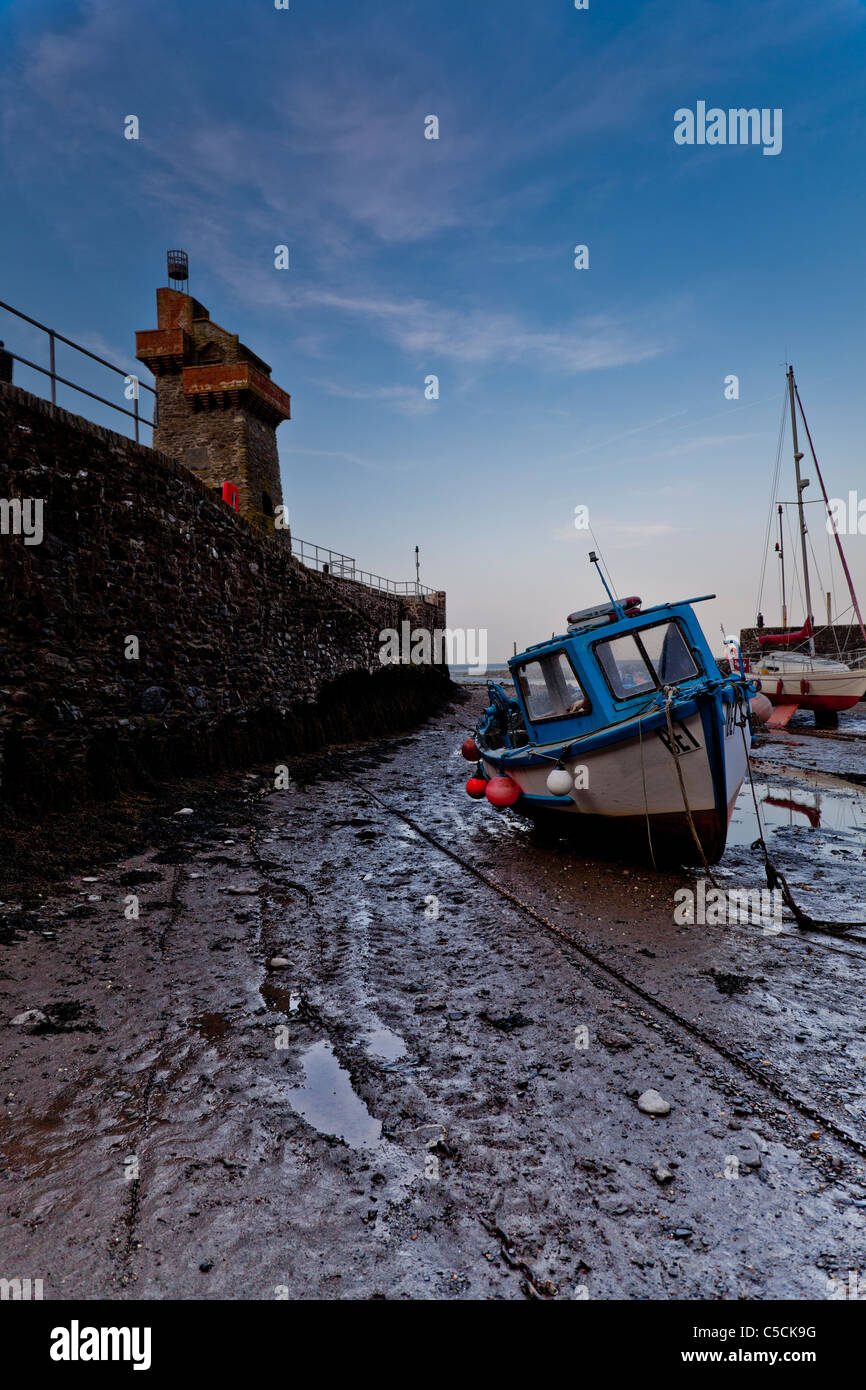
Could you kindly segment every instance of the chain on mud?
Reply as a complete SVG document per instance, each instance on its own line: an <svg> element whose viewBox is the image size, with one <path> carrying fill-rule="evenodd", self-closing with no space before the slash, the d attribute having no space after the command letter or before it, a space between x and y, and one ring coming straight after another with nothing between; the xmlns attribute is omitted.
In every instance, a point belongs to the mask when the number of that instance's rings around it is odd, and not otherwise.
<svg viewBox="0 0 866 1390"><path fill-rule="evenodd" d="M387 812L401 820L428 843L557 937L566 942L599 971L638 998L651 1010L663 1015L707 1048L713 1051L767 1092L821 1127L848 1148L866 1158L866 1144L779 1081L762 1073L757 1066L683 1016L671 1006L655 998L624 973L605 961L593 950L439 840L403 811L391 805L353 776L343 771L342 777Z"/></svg>

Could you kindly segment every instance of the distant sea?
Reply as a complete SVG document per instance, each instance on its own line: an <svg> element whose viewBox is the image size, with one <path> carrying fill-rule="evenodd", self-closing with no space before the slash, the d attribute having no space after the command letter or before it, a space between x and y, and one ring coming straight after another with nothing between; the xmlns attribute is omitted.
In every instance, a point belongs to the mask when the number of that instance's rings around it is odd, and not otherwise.
<svg viewBox="0 0 866 1390"><path fill-rule="evenodd" d="M511 682L510 672L506 665L491 664L482 675L465 665L451 664L450 669L452 678L456 683L475 685L485 685L489 679L501 684Z"/></svg>

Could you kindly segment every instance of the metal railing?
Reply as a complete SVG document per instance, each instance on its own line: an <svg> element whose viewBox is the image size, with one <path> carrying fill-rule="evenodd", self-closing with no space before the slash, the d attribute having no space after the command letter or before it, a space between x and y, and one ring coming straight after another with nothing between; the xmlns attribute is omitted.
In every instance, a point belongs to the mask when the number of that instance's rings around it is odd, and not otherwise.
<svg viewBox="0 0 866 1390"><path fill-rule="evenodd" d="M44 332L49 339L49 364L47 368L31 361L5 347L0 350L17 362L49 378L51 383L50 397L52 405L56 405L56 388L59 383L134 420L134 439L139 442L139 424L144 423L155 429L158 425L158 412L156 392L136 375L116 366L93 352L0 300L0 308ZM133 410L128 409L56 373L56 346L58 342L73 349L122 377L126 386L133 385ZM154 398L153 417L149 419L139 413L139 393L141 389L149 391Z"/></svg>
<svg viewBox="0 0 866 1390"><path fill-rule="evenodd" d="M436 591L415 581L394 581L358 568L354 558L299 539L291 535L291 548L293 555L306 566L321 573L360 583L385 593L397 595L423 595L432 594Z"/></svg>

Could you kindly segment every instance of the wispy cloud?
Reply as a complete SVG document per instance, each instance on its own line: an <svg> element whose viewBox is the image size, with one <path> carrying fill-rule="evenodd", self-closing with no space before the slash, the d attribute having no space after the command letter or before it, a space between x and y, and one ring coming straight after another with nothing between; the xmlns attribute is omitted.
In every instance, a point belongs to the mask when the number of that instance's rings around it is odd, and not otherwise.
<svg viewBox="0 0 866 1390"><path fill-rule="evenodd" d="M318 382L320 386L330 394L343 399L378 402L389 405L407 415L425 414L435 409L435 401L427 399L421 385L400 385L376 387L349 387L336 382Z"/></svg>
<svg viewBox="0 0 866 1390"><path fill-rule="evenodd" d="M575 459L604 449L633 436L659 427L689 413L686 409L658 418L617 434L607 439L584 447L570 454L570 458Z"/></svg>
<svg viewBox="0 0 866 1390"><path fill-rule="evenodd" d="M367 471L383 474L399 474L412 472L416 465L404 460L397 463L384 463L380 460L375 461L352 452L339 450L323 450L298 447L280 447L280 457L300 456L332 460L358 467Z"/></svg>
<svg viewBox="0 0 866 1390"><path fill-rule="evenodd" d="M583 318L564 328L548 329L533 326L519 316L480 309L451 309L419 299L398 300L336 293L322 290L304 292L304 301L376 324L387 337L418 359L445 358L471 364L484 364L496 361L521 362L531 360L570 372L583 372L648 360L663 351L663 344L629 323L610 314Z"/></svg>
<svg viewBox="0 0 866 1390"><path fill-rule="evenodd" d="M607 525L599 523L598 530L603 539L603 545L606 550L620 550L633 549L650 542L654 542L663 537L675 534L681 529L669 523L655 522L646 522L628 525Z"/></svg>
<svg viewBox="0 0 866 1390"><path fill-rule="evenodd" d="M605 549L632 549L643 544L677 532L680 528L665 522L645 522L629 524L609 522L602 519L594 522L593 527L599 538L598 543ZM572 525L555 528L553 534L555 540L572 542L577 541L586 545L590 544L589 531L579 530Z"/></svg>
<svg viewBox="0 0 866 1390"><path fill-rule="evenodd" d="M684 441L661 452L663 457L676 457L690 454L695 451L726 446L746 440L761 437L761 432L756 433L707 435Z"/></svg>

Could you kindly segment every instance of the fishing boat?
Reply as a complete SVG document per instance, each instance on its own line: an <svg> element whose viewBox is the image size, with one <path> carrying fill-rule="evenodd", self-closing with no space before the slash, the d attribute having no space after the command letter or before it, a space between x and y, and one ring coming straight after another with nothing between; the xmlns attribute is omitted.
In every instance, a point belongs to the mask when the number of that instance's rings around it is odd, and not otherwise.
<svg viewBox="0 0 866 1390"><path fill-rule="evenodd" d="M758 635L759 654L747 657L746 669L753 677L759 690L777 707L769 722L769 727L783 727L799 708L813 710L818 727L837 727L839 711L854 707L866 694L866 670L855 668L840 659L816 655L816 637L812 604L804 496L810 480L802 478L800 465L804 455L799 449L798 414L804 428L832 530L863 640L866 646L866 632L836 523L796 385L793 368L789 366L787 373L787 390L791 424L806 618L803 627L795 632L787 630L787 608L785 590L783 507L778 504L779 536L775 548L781 564L782 610L783 631Z"/></svg>
<svg viewBox="0 0 866 1390"><path fill-rule="evenodd" d="M590 555L608 595L608 602L570 614L566 633L530 647L508 660L515 699L499 683L487 682L491 702L461 752L478 766L467 784L467 794L544 819L555 817L590 838L606 837L618 855L648 855L653 862L717 862L724 852L731 813L747 769L753 686L742 674L722 675L691 606L715 595L643 608L640 597L614 598L594 552Z"/></svg>

